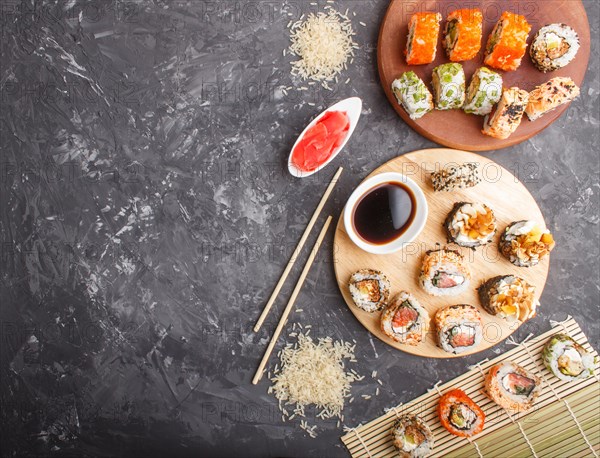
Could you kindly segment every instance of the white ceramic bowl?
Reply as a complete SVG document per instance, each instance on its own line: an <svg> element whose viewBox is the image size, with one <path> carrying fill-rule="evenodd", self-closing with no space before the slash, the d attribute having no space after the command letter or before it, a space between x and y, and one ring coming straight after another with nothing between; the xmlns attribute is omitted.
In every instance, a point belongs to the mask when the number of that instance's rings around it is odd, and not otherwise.
<svg viewBox="0 0 600 458"><path fill-rule="evenodd" d="M299 136L293 146L288 158L288 169L291 174L296 177L302 178L310 176L326 167L341 151L352 135L360 117L362 108L362 102L360 98L356 97L352 97L343 100L329 107L321 113L310 122ZM301 170L292 163L292 155L295 148L308 130L315 125L324 114L329 111L341 111L346 112L349 120L350 126L345 138L339 147L333 152L328 160L314 170L309 172Z"/></svg>
<svg viewBox="0 0 600 458"><path fill-rule="evenodd" d="M375 254L388 254L396 252L400 250L407 244L415 240L423 229L426 223L428 215L428 205L424 194L420 187L411 179L401 173L393 172L385 172L374 176L362 182L353 192L347 202L344 209L344 225L347 233L352 241L359 247L365 251ZM413 220L403 234L399 237L385 244L373 244L366 241L356 233L352 220L355 207L358 203L362 196L366 194L369 190L381 184L390 182L399 182L408 187L415 197L416 211Z"/></svg>

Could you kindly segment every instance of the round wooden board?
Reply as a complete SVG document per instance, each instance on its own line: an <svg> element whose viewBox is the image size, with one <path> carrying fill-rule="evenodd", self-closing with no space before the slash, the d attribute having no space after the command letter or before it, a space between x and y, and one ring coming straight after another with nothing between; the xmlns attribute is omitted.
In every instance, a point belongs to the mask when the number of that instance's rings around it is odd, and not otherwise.
<svg viewBox="0 0 600 458"><path fill-rule="evenodd" d="M412 70L431 88L431 77L433 68L449 61L442 46L442 40L446 17L452 11L461 8L460 2L392 0L381 25L378 43L378 66L381 83L389 101L400 116L410 127L428 139L448 147L472 151L482 151L498 149L517 144L534 136L555 121L569 106L564 105L533 122L523 117L522 123L508 139L500 140L481 134L484 117L466 114L462 110L434 111L417 120L411 120L404 110L397 102L391 88L391 83L405 71ZM524 15L532 27L528 41L529 45L535 34L542 26L552 23L564 23L575 29L580 39L580 49L574 60L564 68L545 74L535 68L529 56L529 46L520 66L516 71L508 72L499 71L503 77L505 87L515 86L530 91L540 84L556 76L570 77L581 87L586 71L590 52L590 32L585 8L580 0L540 0L527 2L510 0L484 0L470 2L462 7L480 8L484 16L482 46L480 54L470 61L462 62L468 83L476 69L483 65L483 53L489 34L503 11L507 10ZM431 65L407 65L404 56L408 31L408 22L412 14L421 11L439 12L442 16L436 59Z"/></svg>
<svg viewBox="0 0 600 458"><path fill-rule="evenodd" d="M427 149L409 153L392 160L373 171L368 177L384 172L395 171L407 175L419 184L426 196L429 207L429 216L424 230L415 241L399 252L388 255L374 255L360 249L349 238L343 225L343 212L339 219L334 240L334 267L338 285L349 308L366 329L391 346L406 352L426 357L450 358L479 352L491 347L505 339L517 329L519 323L510 325L504 320L486 313L481 307L475 288L484 281L496 275L516 274L536 287L536 297L540 297L548 275L549 261L548 256L535 267L523 268L514 266L499 253L497 245L502 231L511 222L530 218L544 224L543 216L534 199L523 184L510 172L491 160L470 152L447 149ZM391 281L392 296L403 290L411 292L432 316L442 306L465 303L477 306L481 311L484 323L484 340L474 351L458 355L448 354L437 347L433 328L429 329L422 343L416 347L398 343L386 336L380 329L379 312L367 313L355 306L349 293L347 283L352 273L364 267L383 271ZM450 297L436 297L427 295L417 282L423 255L428 250L435 249L437 244L446 245L446 235L442 224L454 203L460 201L480 201L489 205L493 210L498 223L498 231L492 243L473 251L453 244L447 246L461 251L469 265L472 275L471 288L462 294ZM429 173L451 163L459 163L478 162L483 181L474 187L450 192L434 192L431 185Z"/></svg>

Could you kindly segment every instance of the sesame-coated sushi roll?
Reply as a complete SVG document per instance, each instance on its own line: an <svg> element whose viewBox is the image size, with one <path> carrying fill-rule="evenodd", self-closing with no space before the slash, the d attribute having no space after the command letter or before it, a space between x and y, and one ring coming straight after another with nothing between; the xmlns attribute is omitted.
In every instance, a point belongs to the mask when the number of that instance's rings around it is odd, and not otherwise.
<svg viewBox="0 0 600 458"><path fill-rule="evenodd" d="M519 321L523 322L535 316L539 302L535 296L535 287L531 285L522 278L511 275L505 275L491 278L481 285L478 289L479 298L484 309L492 315L498 316L505 319L510 322Z"/></svg>
<svg viewBox="0 0 600 458"><path fill-rule="evenodd" d="M459 389L453 389L441 396L438 405L438 416L442 425L453 435L461 437L470 437L479 433L483 430L485 419L485 415L481 408L463 391Z"/></svg>
<svg viewBox="0 0 600 458"><path fill-rule="evenodd" d="M392 86L392 90L398 102L407 112L411 119L417 119L425 115L433 109L432 95L423 81L413 72L409 71L404 73L398 78L393 81Z"/></svg>
<svg viewBox="0 0 600 458"><path fill-rule="evenodd" d="M541 392L541 380L536 376L517 364L507 361L491 367L485 378L485 389L488 396L496 403L505 409L512 411L524 411L530 409Z"/></svg>
<svg viewBox="0 0 600 458"><path fill-rule="evenodd" d="M483 116L489 114L492 110L493 106L500 100L503 88L503 81L501 76L497 73L490 70L485 67L480 67L474 74L469 85L463 107L463 110L467 113Z"/></svg>
<svg viewBox="0 0 600 458"><path fill-rule="evenodd" d="M398 450L400 458L422 458L428 456L434 448L434 437L430 429L422 419L415 415L404 415L396 421L391 431L394 448Z"/></svg>
<svg viewBox="0 0 600 458"><path fill-rule="evenodd" d="M369 269L361 269L353 274L350 278L348 286L352 298L356 306L367 312L373 312L379 310L385 306L389 298L390 290L390 283L387 277L380 271Z"/></svg>
<svg viewBox="0 0 600 458"><path fill-rule="evenodd" d="M526 51L528 34L532 28L524 16L505 11L497 22L488 39L484 63L488 66L506 71L517 70Z"/></svg>
<svg viewBox="0 0 600 458"><path fill-rule="evenodd" d="M427 324L429 317L427 312L412 295L406 292L400 292L386 307L381 315L381 329L389 337L398 342L410 345L417 345L421 342L426 330Z"/></svg>
<svg viewBox="0 0 600 458"><path fill-rule="evenodd" d="M465 304L447 306L437 311L434 320L439 346L445 351L449 353L458 354L470 351L479 345L482 339L482 319L480 313L474 306Z"/></svg>
<svg viewBox="0 0 600 458"><path fill-rule="evenodd" d="M544 26L537 32L530 46L530 56L535 66L542 72L549 72L563 67L569 64L575 57L580 46L578 35L572 28L564 24L557 23Z"/></svg>
<svg viewBox="0 0 600 458"><path fill-rule="evenodd" d="M477 54L481 46L482 32L482 12L478 9L460 9L450 13L447 18L444 40L443 44L450 61L456 62L469 60L474 58Z"/></svg>
<svg viewBox="0 0 600 458"><path fill-rule="evenodd" d="M496 107L485 117L482 133L489 136L500 139L506 139L515 131L520 124L529 98L529 93L516 87L504 89L500 100Z"/></svg>
<svg viewBox="0 0 600 458"><path fill-rule="evenodd" d="M591 354L569 336L565 334L558 334L551 337L545 346L542 352L542 358L545 366L558 378L565 381L571 381L584 379L594 375L595 357Z"/></svg>
<svg viewBox="0 0 600 458"><path fill-rule="evenodd" d="M429 294L436 296L451 296L460 294L468 288L471 276L469 269L462 255L457 251L445 249L438 249L440 250L429 251L425 254L421 271L419 278L421 286Z"/></svg>
<svg viewBox="0 0 600 458"><path fill-rule="evenodd" d="M459 202L454 204L453 208L447 217L444 224L448 237L448 241L452 242L464 247L475 248L490 242L495 234L497 229L497 225L495 217L492 210L486 205L482 203L477 203Z"/></svg>
<svg viewBox="0 0 600 458"><path fill-rule="evenodd" d="M539 86L529 93L528 102L525 111L530 121L533 121L545 114L566 103L570 102L580 95L580 89L571 78L563 77L556 77Z"/></svg>
<svg viewBox="0 0 600 458"><path fill-rule="evenodd" d="M432 83L434 94L435 108L439 110L457 109L462 107L465 99L465 75L462 65L458 63L447 63L434 68L432 76Z"/></svg>
<svg viewBox="0 0 600 458"><path fill-rule="evenodd" d="M550 251L554 248L555 242L549 230L545 229L539 224L532 220L520 220L512 223L505 229L500 238L499 247L501 253L513 264L520 267L529 267L537 265L541 259L549 255Z"/></svg>
<svg viewBox="0 0 600 458"><path fill-rule="evenodd" d="M439 24L442 16L438 13L420 12L412 15L409 24L409 30L405 52L407 64L412 65L428 64L434 61L436 55L436 51L439 31Z"/></svg>

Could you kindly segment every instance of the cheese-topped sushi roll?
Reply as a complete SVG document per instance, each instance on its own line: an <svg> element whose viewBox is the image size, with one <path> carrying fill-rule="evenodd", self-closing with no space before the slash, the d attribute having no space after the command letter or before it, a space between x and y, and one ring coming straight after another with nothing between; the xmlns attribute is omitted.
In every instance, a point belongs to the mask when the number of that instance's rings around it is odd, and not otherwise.
<svg viewBox="0 0 600 458"><path fill-rule="evenodd" d="M444 40L443 44L449 59L454 62L464 61L472 59L477 55L481 46L482 30L482 12L478 9L460 9L450 13L447 18Z"/></svg>
<svg viewBox="0 0 600 458"><path fill-rule="evenodd" d="M462 255L457 251L445 249L438 249L440 250L428 251L425 255L419 279L424 290L429 294L436 296L448 296L461 294L468 288L470 281L471 275Z"/></svg>
<svg viewBox="0 0 600 458"><path fill-rule="evenodd" d="M532 220L520 220L512 223L505 229L500 238L499 247L501 253L513 264L520 267L529 267L537 265L541 259L548 255L555 245L555 242L549 230Z"/></svg>
<svg viewBox="0 0 600 458"><path fill-rule="evenodd" d="M406 292L401 292L387 306L382 313L381 318L381 328L384 333L395 341L411 345L418 345L426 331L426 327L428 319L428 313L413 296Z"/></svg>
<svg viewBox="0 0 600 458"><path fill-rule="evenodd" d="M580 89L571 78L565 77L556 77L539 86L529 93L528 101L525 112L530 120L533 121L545 114L566 103L568 103L580 95Z"/></svg>
<svg viewBox="0 0 600 458"><path fill-rule="evenodd" d="M503 88L503 81L501 76L497 73L490 70L485 67L480 67L474 74L468 88L465 101L462 109L467 113L483 116L489 114L492 110L493 106L500 100Z"/></svg>
<svg viewBox="0 0 600 458"><path fill-rule="evenodd" d="M484 309L492 315L498 316L503 318L510 322L519 321L523 322L535 316L539 302L535 296L535 287L531 285L521 278L513 275L505 275L491 278L481 285L478 289L479 298Z"/></svg>
<svg viewBox="0 0 600 458"><path fill-rule="evenodd" d="M434 68L432 76L432 83L434 94L435 108L439 110L444 110L461 108L465 99L465 75L462 65L458 63L447 63Z"/></svg>
<svg viewBox="0 0 600 458"><path fill-rule="evenodd" d="M530 55L533 62L536 67L543 72L549 72L563 67L569 64L575 57L580 46L578 35L572 28L564 24L556 23L544 26L536 33L530 47Z"/></svg>
<svg viewBox="0 0 600 458"><path fill-rule="evenodd" d="M423 81L413 72L409 71L404 73L398 78L393 81L392 86L392 90L398 102L407 112L411 119L417 119L425 115L433 109L432 95Z"/></svg>
<svg viewBox="0 0 600 458"><path fill-rule="evenodd" d="M409 24L409 30L405 52L406 60L409 65L429 64L435 60L436 52L439 30L439 24L441 17L440 13L420 12L412 15Z"/></svg>
<svg viewBox="0 0 600 458"><path fill-rule="evenodd" d="M484 63L488 66L506 71L517 70L526 51L528 34L532 28L524 16L505 11L502 14L488 38Z"/></svg>
<svg viewBox="0 0 600 458"><path fill-rule="evenodd" d="M430 454L434 446L434 437L430 429L422 419L415 415L404 415L396 421L391 431L394 446L399 452L399 456L403 458L420 458L425 457Z"/></svg>
<svg viewBox="0 0 600 458"><path fill-rule="evenodd" d="M387 277L380 271L369 269L361 269L353 274L350 278L348 285L351 296L356 306L367 312L373 312L379 310L385 306L389 298L390 290L390 283Z"/></svg>
<svg viewBox="0 0 600 458"><path fill-rule="evenodd" d="M529 98L529 93L516 87L504 89L500 100L496 107L485 117L482 133L489 136L500 139L506 139L515 131L520 124Z"/></svg>
<svg viewBox="0 0 600 458"><path fill-rule="evenodd" d="M461 437L470 437L479 433L483 430L485 419L485 415L481 408L463 391L459 389L453 389L441 396L438 405L438 416L442 425L452 434Z"/></svg>
<svg viewBox="0 0 600 458"><path fill-rule="evenodd" d="M485 389L488 395L492 400L505 409L512 411L522 411L530 409L541 392L541 382L539 378L522 367L512 362L504 362L491 367L485 378Z"/></svg>
<svg viewBox="0 0 600 458"><path fill-rule="evenodd" d="M448 237L448 241L452 242L464 247L475 248L490 242L494 236L497 230L497 223L493 211L486 205L482 203L477 203L459 202L454 204L453 208L447 217L444 224Z"/></svg>
<svg viewBox="0 0 600 458"><path fill-rule="evenodd" d="M565 334L557 334L549 339L542 352L542 358L545 365L555 376L562 380L569 381L584 379L594 375L595 357L591 354L569 336Z"/></svg>
<svg viewBox="0 0 600 458"><path fill-rule="evenodd" d="M457 354L463 353L473 349L479 345L482 339L482 319L480 313L473 305L461 304L459 305L452 305L438 310L434 318L439 346L446 352Z"/></svg>

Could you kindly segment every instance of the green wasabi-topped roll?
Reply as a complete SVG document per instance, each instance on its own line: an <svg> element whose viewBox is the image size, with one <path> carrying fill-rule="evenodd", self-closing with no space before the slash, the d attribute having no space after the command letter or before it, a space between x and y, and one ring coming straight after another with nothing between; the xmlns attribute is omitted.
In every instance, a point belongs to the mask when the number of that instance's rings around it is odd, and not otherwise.
<svg viewBox="0 0 600 458"><path fill-rule="evenodd" d="M492 110L493 106L499 101L502 93L502 86L503 82L502 78L499 74L484 67L480 67L475 73L472 78L468 88L464 105L463 110L467 113L483 116L489 114Z"/></svg>
<svg viewBox="0 0 600 458"><path fill-rule="evenodd" d="M465 98L465 76L462 65L458 63L447 63L434 68L432 78L432 83L434 91L435 108L439 110L459 109L463 105Z"/></svg>
<svg viewBox="0 0 600 458"><path fill-rule="evenodd" d="M398 102L406 111L409 115L411 119L417 119L425 115L433 109L432 95L425 84L412 70L404 73L398 78L393 81L392 88Z"/></svg>
<svg viewBox="0 0 600 458"><path fill-rule="evenodd" d="M569 381L584 379L592 376L594 372L595 358L573 339L569 336L565 334L555 334L546 344L542 352L542 358L545 365L555 376L562 380Z"/></svg>

